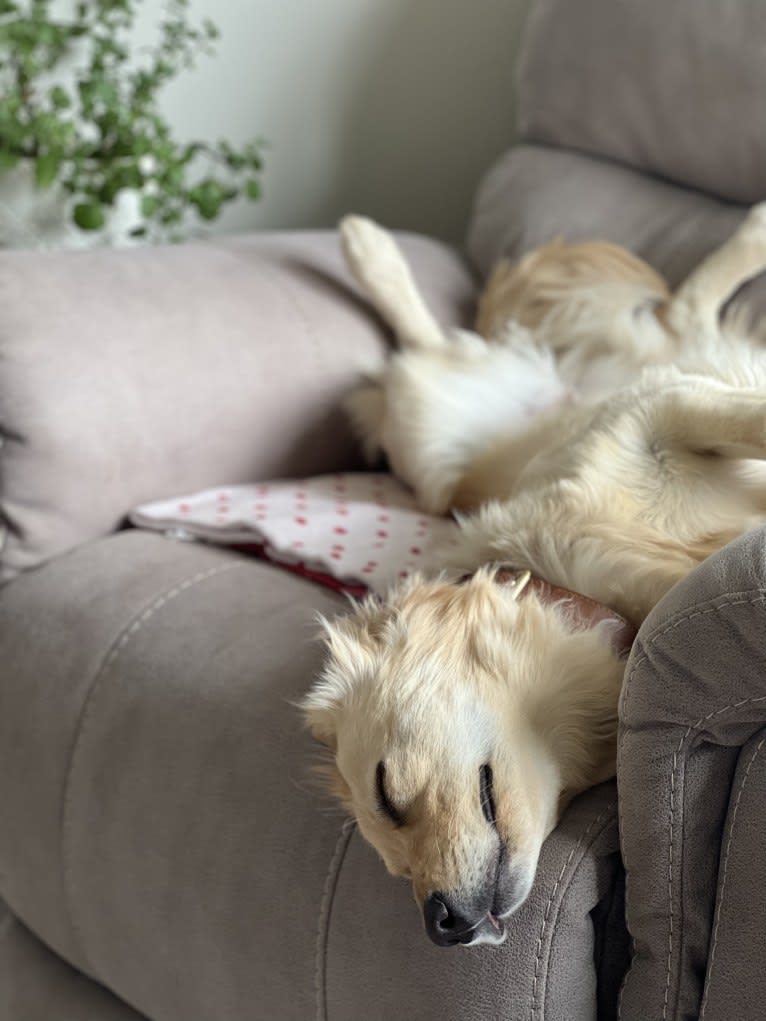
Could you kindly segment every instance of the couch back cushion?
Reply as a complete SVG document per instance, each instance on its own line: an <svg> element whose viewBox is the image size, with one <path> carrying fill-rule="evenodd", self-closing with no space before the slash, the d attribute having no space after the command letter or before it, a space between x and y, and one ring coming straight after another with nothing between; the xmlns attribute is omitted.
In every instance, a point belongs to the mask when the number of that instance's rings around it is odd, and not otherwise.
<svg viewBox="0 0 766 1021"><path fill-rule="evenodd" d="M359 463L356 447L339 407L341 399L363 371L378 367L385 351L385 333L358 295L344 269L334 232L261 235L181 246L81 253L3 252L0 261L0 580L115 528L135 504L221 484L332 471ZM436 314L448 324L463 321L473 297L473 280L461 260L446 245L406 236L402 243Z"/></svg>
<svg viewBox="0 0 766 1021"><path fill-rule="evenodd" d="M500 157L486 175L478 191L468 237L469 254L483 277L501 257L514 259L557 236L572 241L601 239L624 245L648 261L674 286L734 231L750 205L766 197L766 3L739 0L534 0L522 47L518 77L519 143ZM766 279L763 275L739 295L760 313L766 312Z"/></svg>
<svg viewBox="0 0 766 1021"><path fill-rule="evenodd" d="M570 150L524 143L513 147L497 161L484 178L477 195L468 241L470 253L483 277L501 257L516 259L535 247L560 236L570 241L601 239L626 246L652 265L675 286L713 249L722 243L736 228L747 209L607 161Z"/></svg>
<svg viewBox="0 0 766 1021"><path fill-rule="evenodd" d="M528 25L519 74L519 130L526 141L566 147L607 158L734 202L752 204L766 195L766 3L748 0L535 0Z"/></svg>

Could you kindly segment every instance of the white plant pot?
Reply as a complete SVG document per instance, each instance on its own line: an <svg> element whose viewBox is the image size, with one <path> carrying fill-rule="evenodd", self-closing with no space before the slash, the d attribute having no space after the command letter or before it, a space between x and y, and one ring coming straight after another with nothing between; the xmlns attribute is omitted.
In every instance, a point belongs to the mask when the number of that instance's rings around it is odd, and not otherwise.
<svg viewBox="0 0 766 1021"><path fill-rule="evenodd" d="M134 190L125 189L118 193L114 204L107 212L107 220L104 227L96 231L83 231L74 224L71 218L72 200L54 185L48 189L37 189L34 179L34 168L31 161L24 161L11 170L0 173L0 247L47 249L61 248L82 249L104 246L125 247L142 243L142 239L130 237L130 231L141 224L139 193Z"/></svg>

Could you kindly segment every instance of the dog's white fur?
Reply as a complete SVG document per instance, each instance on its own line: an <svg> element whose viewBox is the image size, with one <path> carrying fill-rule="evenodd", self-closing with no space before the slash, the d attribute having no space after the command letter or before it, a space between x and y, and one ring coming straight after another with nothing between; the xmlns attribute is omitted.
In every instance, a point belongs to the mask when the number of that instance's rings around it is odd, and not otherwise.
<svg viewBox="0 0 766 1021"><path fill-rule="evenodd" d="M350 404L370 451L380 448L427 509L479 508L462 523L462 542L444 566L474 573L470 582L417 578L393 591L383 604L368 600L351 615L325 624L328 662L304 704L315 735L334 750L335 789L393 873L411 876L417 900L447 904L447 921L472 942L498 942L503 935L495 920L509 915L528 894L542 842L570 797L613 774L617 703L624 664L611 646L609 622L587 630L566 613L566 604L546 605L533 595L518 599L494 580L494 565L504 562L605 603L638 625L669 588L712 552L766 516L766 351L741 316L719 322L720 308L739 285L766 267L766 204L754 208L732 239L706 260L674 295L647 266L613 246L553 246L495 274L480 306L479 325L488 336L444 333L425 307L392 238L369 221L353 217L341 225L347 260L378 310L394 327L402 349ZM489 821L480 801L480 769L492 766L494 808ZM376 767L385 763L385 791L376 787Z"/></svg>

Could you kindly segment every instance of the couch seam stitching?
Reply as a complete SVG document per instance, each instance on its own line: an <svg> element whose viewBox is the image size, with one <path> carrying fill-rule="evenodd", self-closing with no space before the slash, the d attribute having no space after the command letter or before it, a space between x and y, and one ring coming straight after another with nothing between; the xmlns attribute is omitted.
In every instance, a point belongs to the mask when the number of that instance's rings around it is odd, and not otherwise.
<svg viewBox="0 0 766 1021"><path fill-rule="evenodd" d="M739 806L741 798L748 780L751 769L763 746L766 741L766 735L759 742L752 755L739 787L733 811L729 834L725 851L722 873L721 888L719 896L712 942L710 960L707 970L707 978L700 1011L700 1021L703 1021L706 1009L717 948L717 940L727 882L729 858Z"/></svg>
<svg viewBox="0 0 766 1021"><path fill-rule="evenodd" d="M673 868L674 816L674 802L675 780L679 765L679 757L684 745L692 732L697 731L706 723L715 716L739 709L746 705L766 701L766 696L758 696L727 705L711 712L687 727L673 755L673 769L671 775L669 841L668 897L669 901L669 925L667 971L662 1019L666 1021L672 965L674 912L673 905Z"/></svg>
<svg viewBox="0 0 766 1021"><path fill-rule="evenodd" d="M722 600L704 610L697 610L683 615L671 624L658 631L652 632L644 641L644 648L632 664L626 680L622 704L624 717L628 702L631 684L636 672L648 659L647 647L654 645L658 639L683 624L697 617L716 612L727 606L754 605L766 601L766 593L760 588L759 594L752 599L732 598ZM712 712L689 725L673 755L673 765L671 775L671 785L669 857L672 861L675 779L678 763L678 756L690 733L715 716L741 707L746 704L766 700L765 695L728 705ZM667 1021L667 1014L673 946L673 880L672 864L668 872L669 934L666 982L663 1005L662 1021ZM627 885L629 881L629 865L622 838L621 807L618 800L618 813L621 851L626 875L626 901L628 896ZM617 1021L621 1021L623 994L631 974L633 960L622 982L618 1002ZM618 779L622 760L622 754L628 728L624 728L618 746L617 759Z"/></svg>
<svg viewBox="0 0 766 1021"><path fill-rule="evenodd" d="M662 1019L666 1021L668 1006L672 964L674 927L673 882L675 824L675 795L676 775L678 767L678 757L689 730L678 745L673 754L670 782L669 841L667 875L668 915L668 945L666 979L663 1000L663 1006Z"/></svg>
<svg viewBox="0 0 766 1021"><path fill-rule="evenodd" d="M557 891L566 871L579 848L583 845L591 831L616 804L616 799L612 799L598 815L591 819L588 825L572 848L553 886L544 912L542 925L536 945L536 953L532 987L532 999L530 1007L529 1021L534 1021L535 1005L540 964L542 959L543 946L548 919ZM544 1001L540 1017L541 1021L544 1017Z"/></svg>
<svg viewBox="0 0 766 1021"><path fill-rule="evenodd" d="M62 880L64 899L68 914L71 931L86 964L91 967L85 947L81 928L75 919L74 898L71 892L72 864L68 851L70 826L68 822L74 794L73 787L77 760L87 726L101 689L103 679L132 639L146 622L160 609L183 592L209 578L241 566L245 562L235 561L199 572L176 584L160 595L156 595L142 610L137 612L112 643L93 679L88 690L77 722L74 740L65 779L61 821L60 842L62 857Z"/></svg>
<svg viewBox="0 0 766 1021"><path fill-rule="evenodd" d="M330 918L339 875L355 826L354 820L348 820L342 825L326 874L319 914L315 959L315 997L317 1021L327 1021L326 972Z"/></svg>

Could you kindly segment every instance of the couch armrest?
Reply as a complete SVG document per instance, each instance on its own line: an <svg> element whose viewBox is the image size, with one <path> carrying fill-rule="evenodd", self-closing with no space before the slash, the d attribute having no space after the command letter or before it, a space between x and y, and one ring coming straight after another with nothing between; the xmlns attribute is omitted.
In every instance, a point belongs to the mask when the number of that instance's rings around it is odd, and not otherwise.
<svg viewBox="0 0 766 1021"><path fill-rule="evenodd" d="M320 643L310 641L314 612L333 614L342 607L341 597L278 569L226 551L129 530L81 547L0 589L0 806L0 894L18 918L59 955L115 992L147 1018L178 1021L263 1019L349 1021L416 1018L420 1021L567 1021L598 1018L610 1021L626 960L614 784L605 784L575 800L544 847L533 892L511 922L504 946L448 951L430 944L408 883L392 880L370 849L308 779L314 751L295 705L321 661Z"/></svg>
<svg viewBox="0 0 766 1021"><path fill-rule="evenodd" d="M199 244L88 253L0 252L0 580L114 528L135 504L222 484L348 469L360 463L357 449L338 404L363 371L379 366L385 347L385 332L360 297L344 267L335 232L259 234ZM474 284L461 258L448 246L422 237L404 236L402 242L424 294L442 323L459 324L470 318Z"/></svg>
<svg viewBox="0 0 766 1021"><path fill-rule="evenodd" d="M742 791L760 788L762 762L758 759L766 726L766 528L748 534L713 556L670 592L644 623L629 662L622 696L618 765L622 849L627 873L627 919L634 943L633 962L622 992L621 1021L697 1017L705 999L706 1018L761 1018L766 989L759 951L748 949L738 969L748 980L738 983L730 970L725 987L713 984L716 939L719 967L727 952L720 944L728 909L723 900L753 864L752 845L763 848L766 819L762 793L753 809ZM751 900L737 926L741 936L757 934L751 946L761 946L766 917L750 881ZM746 803L751 812L750 833L740 833ZM738 994L755 1007L753 1012L730 999Z"/></svg>
<svg viewBox="0 0 766 1021"><path fill-rule="evenodd" d="M389 879L374 853L353 828L341 832L328 874L318 957L319 1000L331 1021L380 1021L395 1017L416 1018L420 1021L486 1021L496 1018L518 1021L563 1021L614 1018L618 987L627 965L628 943L622 916L622 872L619 861L615 787L613 782L588 791L573 803L544 845L530 897L508 923L508 938L495 951L484 947L457 951L434 947L427 939L408 883Z"/></svg>

